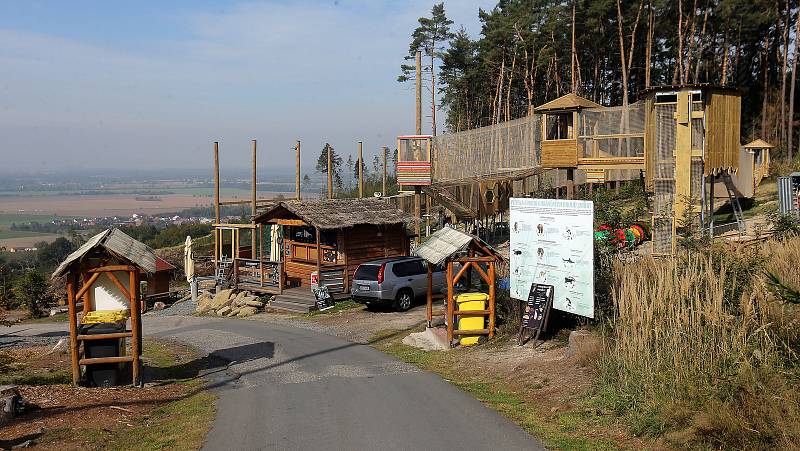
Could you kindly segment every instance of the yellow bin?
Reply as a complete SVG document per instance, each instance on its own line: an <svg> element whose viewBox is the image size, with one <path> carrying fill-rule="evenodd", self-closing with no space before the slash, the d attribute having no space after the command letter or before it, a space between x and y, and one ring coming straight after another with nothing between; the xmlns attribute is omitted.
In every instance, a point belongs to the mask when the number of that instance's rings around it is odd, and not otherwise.
<svg viewBox="0 0 800 451"><path fill-rule="evenodd" d="M487 302L489 298L488 294L476 292L477 293L465 293L461 294L456 297L456 304L459 310L485 310ZM485 328L485 315L464 315L458 317L458 330L481 330ZM461 335L459 342L461 346L470 346L478 343L480 335Z"/></svg>

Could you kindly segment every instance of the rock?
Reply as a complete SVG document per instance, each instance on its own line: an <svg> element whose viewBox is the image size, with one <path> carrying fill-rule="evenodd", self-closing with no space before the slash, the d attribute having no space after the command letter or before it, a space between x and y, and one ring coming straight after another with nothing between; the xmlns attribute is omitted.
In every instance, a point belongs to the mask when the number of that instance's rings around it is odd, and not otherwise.
<svg viewBox="0 0 800 451"><path fill-rule="evenodd" d="M241 308L232 308L230 312L229 312L224 316L229 317L233 317L237 315L239 313L240 309Z"/></svg>
<svg viewBox="0 0 800 451"><path fill-rule="evenodd" d="M61 338L53 348L51 349L50 354L56 353L57 354L67 354L69 351L69 341L65 338Z"/></svg>
<svg viewBox="0 0 800 451"><path fill-rule="evenodd" d="M250 316L256 313L257 311L258 310L254 307L249 306L241 308L237 315L237 317L245 317Z"/></svg>
<svg viewBox="0 0 800 451"><path fill-rule="evenodd" d="M568 347L564 358L570 358L575 357L583 363L589 363L590 360L595 357L595 354L601 350L601 342L599 338L593 335L587 330L574 330L570 332L568 340Z"/></svg>
<svg viewBox="0 0 800 451"><path fill-rule="evenodd" d="M7 423L11 419L18 415L23 405L22 399L16 386L14 385L2 385L0 388L0 425Z"/></svg>
<svg viewBox="0 0 800 451"><path fill-rule="evenodd" d="M223 307L215 311L218 316L224 316L231 311L231 307L229 306L223 306Z"/></svg>
<svg viewBox="0 0 800 451"><path fill-rule="evenodd" d="M233 290L229 289L225 289L216 294L212 300L211 304L214 309L218 309L229 304L230 300Z"/></svg>
<svg viewBox="0 0 800 451"><path fill-rule="evenodd" d="M412 333L405 337L402 341L403 344L425 350L425 351L442 350L449 350L450 348L447 343L446 336L442 336L435 331L435 329L427 328L422 332Z"/></svg>
<svg viewBox="0 0 800 451"><path fill-rule="evenodd" d="M156 301L153 306L153 310L157 310L156 311L165 309L167 307L165 303L160 301Z"/></svg>
<svg viewBox="0 0 800 451"><path fill-rule="evenodd" d="M252 300L248 300L244 303L248 306L258 308L263 308L264 304L264 303L258 300L254 299Z"/></svg>

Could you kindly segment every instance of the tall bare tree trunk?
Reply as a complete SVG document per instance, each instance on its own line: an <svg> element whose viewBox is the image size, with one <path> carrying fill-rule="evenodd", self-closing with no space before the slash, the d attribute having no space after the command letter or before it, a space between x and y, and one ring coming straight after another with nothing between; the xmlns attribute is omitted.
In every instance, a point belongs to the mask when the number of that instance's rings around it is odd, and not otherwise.
<svg viewBox="0 0 800 451"><path fill-rule="evenodd" d="M695 69L693 77L693 82L698 83L699 76L701 64L702 59L705 48L705 37L708 15L710 8L707 0L705 7L700 35L698 39L698 56L696 59Z"/></svg>
<svg viewBox="0 0 800 451"><path fill-rule="evenodd" d="M727 83L727 78L728 66L729 54L728 33L727 29L724 34L723 43L723 57L721 75L721 80L720 82L724 87Z"/></svg>
<svg viewBox="0 0 800 451"><path fill-rule="evenodd" d="M675 67L673 73L673 84L677 84L679 80L679 76L682 72L683 62L683 10L682 6L683 0L678 0L678 30L677 39L678 43L677 48L677 53L675 61Z"/></svg>
<svg viewBox="0 0 800 451"><path fill-rule="evenodd" d="M432 46L431 57L431 99L432 131L432 135L435 136L437 135L436 119L436 85L435 62L435 53L433 49L435 49L435 40Z"/></svg>
<svg viewBox="0 0 800 451"><path fill-rule="evenodd" d="M576 6L576 2L577 1L573 0L572 5L572 22L571 45L571 91L575 93L577 89L576 82L576 77L575 73L576 67L576 54L575 31Z"/></svg>
<svg viewBox="0 0 800 451"><path fill-rule="evenodd" d="M654 30L653 31L654 22L652 2L648 0L648 29L646 46L645 77L645 87L649 88L651 84L651 70L652 50Z"/></svg>
<svg viewBox="0 0 800 451"><path fill-rule="evenodd" d="M783 29L783 55L782 60L781 83L780 122L780 126L779 130L782 144L787 144L786 119L786 83L788 64L788 52L789 30L789 24L791 12L790 8L791 4L790 0L786 0L785 15Z"/></svg>
<svg viewBox="0 0 800 451"><path fill-rule="evenodd" d="M800 8L798 8L797 15L795 21L794 34L795 38L792 45L792 52L793 56L792 61L792 69L789 99L789 106L787 124L787 155L790 160L793 159L793 154L794 104L796 79L797 61L798 57L797 52L797 41L800 37L798 34L800 31Z"/></svg>
<svg viewBox="0 0 800 451"><path fill-rule="evenodd" d="M765 34L764 41L764 47L762 53L762 63L763 85L762 90L763 96L761 126L761 136L766 139L767 127L767 116L768 94L768 65L767 58L769 46L769 36Z"/></svg>
<svg viewBox="0 0 800 451"><path fill-rule="evenodd" d="M622 79L622 106L628 106L628 94L629 70L632 65L635 43L636 32L644 4L644 0L640 0L636 18L632 28L630 46L627 59L624 40L624 28L623 17L621 7L621 0L616 0L617 10L618 33L621 59Z"/></svg>

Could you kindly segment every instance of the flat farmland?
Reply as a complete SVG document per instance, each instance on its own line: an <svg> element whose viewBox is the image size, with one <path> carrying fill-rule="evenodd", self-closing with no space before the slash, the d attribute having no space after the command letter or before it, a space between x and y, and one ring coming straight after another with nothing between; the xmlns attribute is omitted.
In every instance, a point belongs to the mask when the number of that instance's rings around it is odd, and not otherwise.
<svg viewBox="0 0 800 451"><path fill-rule="evenodd" d="M6 231L0 231L0 247L4 247L8 248L15 247L29 247L43 241L48 243L56 240L56 239L62 235L30 232L26 232L28 235L22 236L7 237Z"/></svg>

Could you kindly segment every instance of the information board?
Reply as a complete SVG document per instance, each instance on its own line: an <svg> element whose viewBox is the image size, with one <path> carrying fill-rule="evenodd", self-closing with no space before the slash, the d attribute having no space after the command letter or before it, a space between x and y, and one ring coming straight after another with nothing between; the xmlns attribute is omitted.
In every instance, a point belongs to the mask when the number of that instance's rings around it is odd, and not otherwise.
<svg viewBox="0 0 800 451"><path fill-rule="evenodd" d="M323 311L334 307L334 301L329 292L326 286L320 287L313 287L312 289L316 299L315 303L318 310Z"/></svg>
<svg viewBox="0 0 800 451"><path fill-rule="evenodd" d="M531 284L545 284L554 286L553 308L587 317L594 318L594 270L593 201L519 198L511 198L510 203L510 290L512 299L527 300Z"/></svg>

